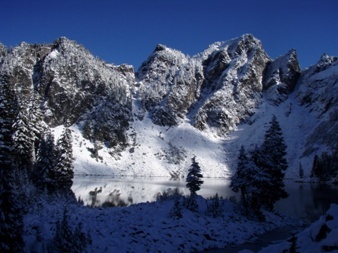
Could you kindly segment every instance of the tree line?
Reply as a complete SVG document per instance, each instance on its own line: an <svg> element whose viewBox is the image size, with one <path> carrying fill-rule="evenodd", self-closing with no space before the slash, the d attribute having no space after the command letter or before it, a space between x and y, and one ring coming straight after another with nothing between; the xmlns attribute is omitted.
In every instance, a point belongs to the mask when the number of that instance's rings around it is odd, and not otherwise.
<svg viewBox="0 0 338 253"><path fill-rule="evenodd" d="M230 186L233 191L240 193L240 204L246 216L260 220L264 220L262 208L272 212L275 202L288 196L285 190L284 179L285 172L288 166L285 156L287 147L284 142L283 134L279 123L275 115L273 115L270 125L265 133L263 142L261 146L256 146L253 150L247 151L244 146L241 146L237 160L236 170L232 177ZM190 196L185 201L185 206L192 211L198 210L198 205L196 201L196 193L200 188L203 183L202 179L203 177L200 166L193 156L191 165L186 178L186 186L190 192ZM177 200L173 209L176 216L180 217ZM217 211L217 208L210 208L211 212ZM215 206L219 202L214 198Z"/></svg>
<svg viewBox="0 0 338 253"><path fill-rule="evenodd" d="M42 116L38 101L32 99L28 105L23 102L18 100L10 83L9 76L3 75L0 80L0 121L1 125L0 130L0 252L22 252L24 244L22 236L23 232L23 215L26 211L29 201L33 197L33 193L37 191L49 194L73 197L71 189L74 172L73 173L72 137L70 129L66 127L55 145L53 135L48 127L43 123Z"/></svg>
<svg viewBox="0 0 338 253"><path fill-rule="evenodd" d="M284 142L282 131L277 118L273 115L270 125L265 134L263 143L260 147L256 146L253 150L247 151L244 146L241 146L237 160L237 165L235 174L231 177L231 186L232 190L241 194L241 200L245 213L250 216L254 216L260 219L264 219L260 208L265 208L268 210L272 211L275 202L288 196L287 192L285 191L284 178L285 172L288 166L287 162L285 158L286 154L286 146Z"/></svg>
<svg viewBox="0 0 338 253"><path fill-rule="evenodd" d="M316 178L321 181L325 182L337 177L338 173L338 146L336 146L336 147L331 153L331 154L328 152L324 152L320 155L316 154L314 157L312 167L310 178Z"/></svg>

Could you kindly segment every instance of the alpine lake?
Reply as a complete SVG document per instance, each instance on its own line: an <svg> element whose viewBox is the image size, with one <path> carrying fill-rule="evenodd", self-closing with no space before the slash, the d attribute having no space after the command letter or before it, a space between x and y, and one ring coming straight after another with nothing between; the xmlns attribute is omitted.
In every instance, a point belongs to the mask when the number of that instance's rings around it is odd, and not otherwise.
<svg viewBox="0 0 338 253"><path fill-rule="evenodd" d="M77 198L82 200L86 206L101 207L126 206L143 202L154 202L159 194L167 193L170 194L176 189L186 196L189 192L185 185L186 183L184 178L176 179L175 180L163 177L119 177L97 176L75 176L73 182L72 190ZM279 201L275 204L275 210L279 213L289 217L302 219L306 223L312 222L327 211L331 203L338 203L338 185L310 183L295 182L291 180L285 180L285 188L289 195L287 198ZM222 178L203 178L204 182L200 189L197 193L205 198L209 198L217 193L220 197L227 198L233 197L238 198L238 194L234 193L230 188L230 180Z"/></svg>

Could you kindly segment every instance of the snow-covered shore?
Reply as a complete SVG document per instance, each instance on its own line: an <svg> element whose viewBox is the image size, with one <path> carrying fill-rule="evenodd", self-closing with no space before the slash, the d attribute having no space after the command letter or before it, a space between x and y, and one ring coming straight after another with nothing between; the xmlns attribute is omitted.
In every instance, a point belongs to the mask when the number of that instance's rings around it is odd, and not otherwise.
<svg viewBox="0 0 338 253"><path fill-rule="evenodd" d="M27 252L32 252L36 249L46 248L51 242L55 234L56 223L62 219L64 208L66 208L70 226L74 229L77 224L82 223L84 232L90 234L92 242L87 248L87 252L197 252L212 248L222 248L230 244L242 244L258 235L292 223L289 219L270 213L265 213L266 221L262 222L249 220L240 214L235 203L229 200L220 200L221 214L217 218L207 215L208 204L210 207L211 201L198 197L199 210L194 213L183 206L183 200L181 196L182 211L182 218L178 219L170 216L170 212L174 205L174 198L148 203L142 203L126 207L104 208L94 208L73 204L62 204L58 201L54 204L43 202L37 204L35 209L30 211L25 217L25 239Z"/></svg>
<svg viewBox="0 0 338 253"><path fill-rule="evenodd" d="M284 241L284 242L269 246L261 250L260 253L281 252L291 252L308 253L331 252L338 252L338 204L332 204L330 208L325 215L321 216L318 220L311 224L308 228Z"/></svg>

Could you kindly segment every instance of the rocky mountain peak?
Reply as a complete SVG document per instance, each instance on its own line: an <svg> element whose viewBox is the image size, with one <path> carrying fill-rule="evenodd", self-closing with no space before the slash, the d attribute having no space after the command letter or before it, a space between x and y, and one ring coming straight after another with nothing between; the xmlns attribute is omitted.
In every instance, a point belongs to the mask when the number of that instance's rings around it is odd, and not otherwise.
<svg viewBox="0 0 338 253"><path fill-rule="evenodd" d="M312 112L314 112L317 117L320 117L326 114L326 112L330 111L335 109L334 105L336 105L338 100L337 96L338 92L338 84L337 80L338 72L338 64L337 57L325 55L324 53L318 62L318 63L310 67L303 72L301 76L301 84L299 89L297 93L297 97L300 103L309 107Z"/></svg>
<svg viewBox="0 0 338 253"><path fill-rule="evenodd" d="M68 44L66 43L75 44L79 44L75 41L71 40L64 36L62 36L58 38L54 41L54 44Z"/></svg>
<svg viewBox="0 0 338 253"><path fill-rule="evenodd" d="M154 52L158 51L162 51L166 49L167 47L166 46L162 44L158 44L155 49Z"/></svg>
<svg viewBox="0 0 338 253"><path fill-rule="evenodd" d="M278 104L286 100L289 94L294 90L299 78L301 73L301 69L297 57L296 50L292 49L285 54L268 63L265 70L265 74L263 80L263 86L266 91L268 99L273 103Z"/></svg>
<svg viewBox="0 0 338 253"><path fill-rule="evenodd" d="M323 65L330 64L336 61L337 61L337 57L335 56L330 56L325 53L320 57L320 59L317 64L318 65Z"/></svg>
<svg viewBox="0 0 338 253"><path fill-rule="evenodd" d="M232 41L230 41L231 45L230 47L237 53L240 54L240 51L248 52L249 51L256 48L262 49L262 44L260 40L256 38L251 34L245 34L240 37L235 39Z"/></svg>
<svg viewBox="0 0 338 253"><path fill-rule="evenodd" d="M92 57L94 57L86 48L77 42L73 40L71 40L65 37L61 37L57 39L53 42L53 43L51 51L56 50L60 53L66 55L67 53L71 54L75 54L75 53L79 55L83 54L86 55L91 58Z"/></svg>
<svg viewBox="0 0 338 253"><path fill-rule="evenodd" d="M154 62L165 62L168 66L170 65L181 64L180 60L186 58L186 56L181 52L177 50L173 49L161 44L158 44L155 48L153 52L148 58L141 66L138 72L142 72L143 68L150 65Z"/></svg>
<svg viewBox="0 0 338 253"><path fill-rule="evenodd" d="M248 115L252 114L254 109L260 102L262 87L263 72L267 63L270 59L263 49L260 41L249 34L226 42L219 42L213 44L197 57L202 60L204 80L201 89L201 93L207 96L200 97L199 101L193 105L194 109L197 113L194 117L194 123L197 128L202 129L209 127L215 128L221 135L231 130L240 122L246 119Z"/></svg>
<svg viewBox="0 0 338 253"><path fill-rule="evenodd" d="M232 58L236 57L236 55L243 55L243 53L249 53L254 49L259 49L264 52L261 41L254 37L253 35L249 34L245 34L240 37L234 38L230 40L220 42L216 42L212 44L206 49L202 52L196 55L195 58L199 58L203 61L210 57L211 54L216 54L214 53L219 52L223 51L227 53Z"/></svg>
<svg viewBox="0 0 338 253"><path fill-rule="evenodd" d="M168 94L172 93L176 94L175 90L179 86L175 85L183 80L180 76L186 74L182 74L187 71L194 71L192 67L188 67L189 63L189 58L181 52L162 45L157 45L154 51L140 67L136 74L137 80L140 84L139 89L139 93L141 98L142 110L150 112L155 123L156 122L160 125L177 125L177 119L174 112L173 107L179 107L180 109L176 108L176 111L187 109L177 105L177 103L187 103L181 99L172 107L166 101L172 101L173 98ZM183 95L181 92L179 96Z"/></svg>
<svg viewBox="0 0 338 253"><path fill-rule="evenodd" d="M72 124L78 123L82 124L86 138L103 142L110 146L126 141L125 131L131 120L131 99L130 86L135 80L132 68L126 65L118 67L106 63L95 57L81 45L62 36L52 44L30 45L24 42L7 54L1 67L2 73L6 72L10 74L12 84L19 91L17 95L23 106L33 97L37 100L45 114L44 119L52 128L64 124L68 121ZM100 129L100 134L94 133Z"/></svg>
<svg viewBox="0 0 338 253"><path fill-rule="evenodd" d="M259 103L262 86L263 72L267 63L270 59L262 48L261 41L248 34L241 37L224 42L217 42L211 45L202 53L190 58L178 51L166 47L162 45L158 45L147 61L143 63L137 74L139 82L145 84L143 104L145 109L150 112L154 123L161 125L176 125L181 118L188 117L198 129L209 127L214 127L222 133L229 131L239 122L245 119L246 115L250 114L254 108ZM233 104L235 110L229 109L229 103ZM216 110L209 110L216 105L220 107ZM241 109L236 108L235 104L239 104ZM234 120L233 114L237 115Z"/></svg>

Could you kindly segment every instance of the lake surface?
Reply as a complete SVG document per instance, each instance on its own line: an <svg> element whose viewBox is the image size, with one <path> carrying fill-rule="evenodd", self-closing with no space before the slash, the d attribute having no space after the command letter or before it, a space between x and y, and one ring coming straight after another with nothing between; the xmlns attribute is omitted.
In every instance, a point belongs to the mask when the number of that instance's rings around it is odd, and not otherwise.
<svg viewBox="0 0 338 253"><path fill-rule="evenodd" d="M170 180L169 178L157 177L150 178L136 177L113 177L75 176L72 189L77 197L83 200L85 205L100 206L129 205L144 202L150 202L155 200L157 194L177 188L181 192L187 195L189 192L185 185L185 179L177 180ZM275 209L281 214L296 218L301 218L306 222L312 222L327 211L331 203L338 203L338 185L322 185L306 183L296 183L292 181L285 181L286 189L289 194L289 198L276 202ZM225 198L237 195L229 188L230 180L222 178L203 178L204 182L198 194L206 198L215 195L216 193Z"/></svg>

